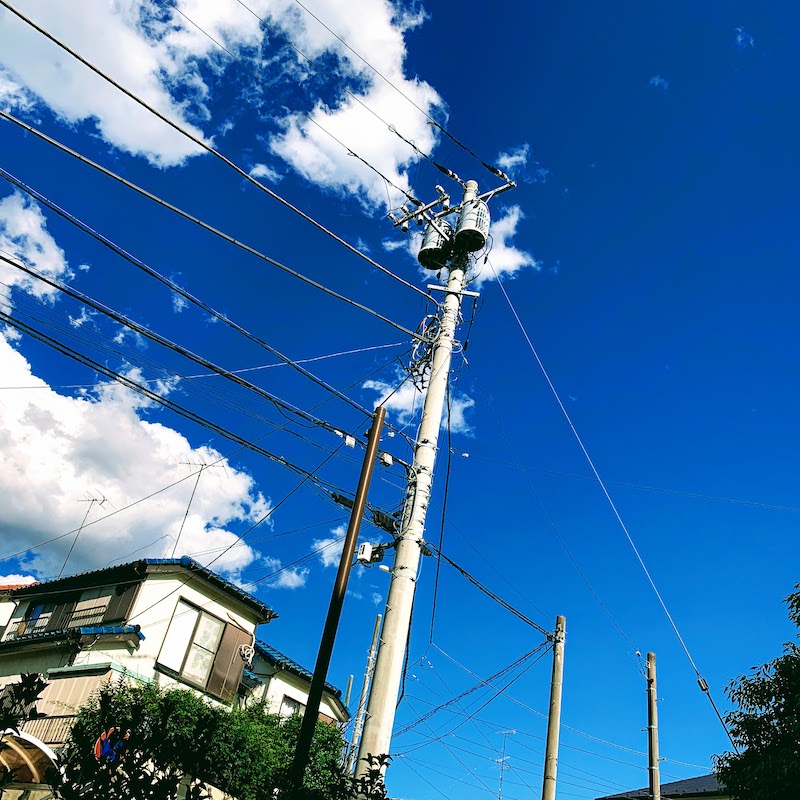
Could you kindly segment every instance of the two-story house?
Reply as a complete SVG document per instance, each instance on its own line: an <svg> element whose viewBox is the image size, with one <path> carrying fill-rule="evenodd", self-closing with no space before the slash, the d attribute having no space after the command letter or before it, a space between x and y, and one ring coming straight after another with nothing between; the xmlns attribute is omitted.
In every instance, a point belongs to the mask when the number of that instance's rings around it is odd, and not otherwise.
<svg viewBox="0 0 800 800"><path fill-rule="evenodd" d="M0 589L0 686L16 681L22 672L41 673L49 683L36 707L46 715L23 726L24 740L55 749L65 741L76 712L102 683L119 677L193 689L211 702L229 706L252 698L267 700L270 710L287 715L303 709L310 684L310 672L256 638L256 628L278 616L265 603L188 557L177 559L146 559L36 584ZM338 690L328 684L319 716L328 722L345 723L349 717Z"/></svg>

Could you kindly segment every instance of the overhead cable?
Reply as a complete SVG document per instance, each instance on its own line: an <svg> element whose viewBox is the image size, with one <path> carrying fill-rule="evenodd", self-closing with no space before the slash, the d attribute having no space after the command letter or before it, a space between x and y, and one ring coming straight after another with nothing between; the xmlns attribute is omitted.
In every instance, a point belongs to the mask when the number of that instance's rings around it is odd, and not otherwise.
<svg viewBox="0 0 800 800"><path fill-rule="evenodd" d="M341 37L299 0L294 0L306 13L312 17L372 71L382 79L427 118L431 124L447 136L452 142L472 156L495 176L507 181L509 177L500 169L489 164L476 155L473 151L456 138L439 123L424 109L398 87L388 78L355 50ZM455 175L456 180L461 180Z"/></svg>
<svg viewBox="0 0 800 800"><path fill-rule="evenodd" d="M506 675L529 660L545 645L540 644L487 678L481 680L472 687L432 709L421 717L397 730L394 735L399 736L411 730L434 715L454 704L458 703L467 696L484 687L491 686L491 682Z"/></svg>
<svg viewBox="0 0 800 800"><path fill-rule="evenodd" d="M21 262L19 263L0 254L0 260L10 264L78 301L103 314L147 339L163 346L197 364L202 366L269 401L278 407L291 413L332 433L341 434L341 429L301 409L243 378L146 327L54 277L49 276Z"/></svg>
<svg viewBox="0 0 800 800"><path fill-rule="evenodd" d="M268 509L262 517L241 534L236 537L233 542L220 553L203 566L207 569L219 560L237 544L241 542L253 530L274 514L276 510L282 506L302 488L310 478L324 466L335 455L336 450L327 456L313 472L307 472L295 486L276 504ZM130 617L129 622L136 617L140 617L173 596L193 579L191 573L181 584L172 591ZM206 604L214 602L214 598L210 598Z"/></svg>
<svg viewBox="0 0 800 800"><path fill-rule="evenodd" d="M277 92L279 96L312 124L328 136L345 150L347 154L355 158L404 196L408 201L417 206L423 206L421 202L406 190L396 184L372 164L349 147L310 114L295 107L284 94ZM275 92L275 87L261 75L250 67L232 51L193 20L172 0L167 0L174 10L251 75L262 84ZM250 9L240 3L267 27L274 31L276 30L268 25ZM292 45L289 45L312 63L315 63Z"/></svg>
<svg viewBox="0 0 800 800"><path fill-rule="evenodd" d="M155 278L183 297L267 349L275 355L290 363L288 359L273 348L227 318L140 260L75 216L0 166L0 176L109 248L138 268ZM263 254L258 254L262 259L286 271L331 296L365 312L408 335L419 339L417 334L376 311L286 267L273 259ZM296 367L309 377L311 373ZM320 379L315 378L315 382L319 383ZM257 253L247 248L250 252Z"/></svg>
<svg viewBox="0 0 800 800"><path fill-rule="evenodd" d="M197 146L215 157L261 191L271 197L380 271L423 297L428 297L425 292L396 275L360 250L339 236L286 199L267 187L226 156L202 139L194 135L116 81L44 28L12 6L5 0L0 0L0 5L5 8L63 50L79 61L97 75L191 141Z"/></svg>
<svg viewBox="0 0 800 800"><path fill-rule="evenodd" d="M551 516L544 505L528 474L523 469L522 474L542 514L570 560L591 594L617 631L630 647L632 652L639 652L638 649L603 602L574 556ZM519 460L514 446L501 423L494 409L494 405L490 401L465 354L463 359L476 385L481 393L509 450L519 466Z"/></svg>
<svg viewBox="0 0 800 800"><path fill-rule="evenodd" d="M205 418L152 390L148 387L84 355L5 312L0 311L0 321L24 333L116 382L137 393L157 404L161 405L231 441L235 442L295 472L311 477L311 474L285 459Z"/></svg>
<svg viewBox="0 0 800 800"><path fill-rule="evenodd" d="M547 641L551 641L555 638L553 634L532 620L517 609L505 601L481 583L478 580L429 542L425 542L425 545L433 551L443 560L455 569L464 577L477 588L519 619L539 632L544 635Z"/></svg>
<svg viewBox="0 0 800 800"><path fill-rule="evenodd" d="M101 517L86 523L84 529L102 522L139 504L147 501L189 479L196 476L199 472L190 472L189 474L126 505ZM22 550L0 557L0 563L18 557L76 533L79 528L75 528ZM228 453L221 456L209 465L209 467L229 459L246 448L241 445ZM383 364L364 378L360 379L352 384L348 389L372 377L389 364ZM331 401L331 395L312 408L313 411ZM275 431L270 431L252 440L256 442L266 437Z"/></svg>
<svg viewBox="0 0 800 800"><path fill-rule="evenodd" d="M695 674L699 688L707 697L735 751L738 752L738 748L712 696L707 682L700 672L677 626L618 509L610 493L574 424L539 355L504 285L490 261L488 261L497 283L516 322L555 399L573 435L627 540L638 562Z"/></svg>

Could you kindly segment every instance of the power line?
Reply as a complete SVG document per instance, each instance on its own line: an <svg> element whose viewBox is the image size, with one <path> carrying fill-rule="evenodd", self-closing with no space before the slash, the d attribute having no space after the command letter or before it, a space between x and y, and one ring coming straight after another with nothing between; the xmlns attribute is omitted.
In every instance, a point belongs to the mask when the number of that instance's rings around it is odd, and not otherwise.
<svg viewBox="0 0 800 800"><path fill-rule="evenodd" d="M647 753L630 748L594 735L565 724L561 723L561 728L602 744L643 757L647 757ZM440 647L434 643L433 647L458 667L474 678L480 680L479 676ZM513 703L543 719L548 719L546 714L509 695L503 695ZM695 768L706 769L702 766L665 758L665 761ZM544 738L537 736L533 738ZM525 734L532 736L534 734ZM487 721L488 724L493 724Z"/></svg>
<svg viewBox="0 0 800 800"><path fill-rule="evenodd" d="M553 641L553 634L548 631L544 628L536 623L513 606L505 601L481 583L473 576L434 546L426 541L426 545L437 554L439 558L445 561L477 588L501 606L522 621L544 635L547 641Z"/></svg>
<svg viewBox="0 0 800 800"><path fill-rule="evenodd" d="M247 181L271 197L380 271L426 298L426 293L393 273L373 259L266 186L202 139L195 136L109 76L55 36L13 7L5 0L0 0L0 4L20 19L77 60L101 78L110 84L199 147L217 158Z"/></svg>
<svg viewBox="0 0 800 800"><path fill-rule="evenodd" d="M276 505L271 507L261 518L236 538L234 542L227 547L204 566L206 570L220 559L238 543L244 540L245 536L261 524L290 499L317 472L335 455L336 450L325 458L314 471L303 475L300 480ZM136 617L140 617L159 605L179 591L190 582L193 576L190 575L175 589L149 606L129 618L129 622Z"/></svg>
<svg viewBox="0 0 800 800"><path fill-rule="evenodd" d="M350 155L362 163L404 196L408 201L417 206L424 205L407 191L396 184L372 164L349 147L330 131L322 125L310 114L300 109L289 100L283 93L276 93L291 107L300 114L304 116L308 121L326 134ZM271 90L276 91L274 85L268 81L260 74L248 66L245 62L193 20L172 0L167 0L174 10L251 75L253 77ZM242 6L256 17L262 25L277 33L275 30L249 8L240 2ZM312 63L314 62L290 43L297 52ZM350 96L355 97L349 90L345 89ZM279 36L289 43L281 34L276 34Z"/></svg>
<svg viewBox="0 0 800 800"><path fill-rule="evenodd" d="M439 736L432 742L427 742L423 747L440 740L449 735L473 718L500 695L507 696L505 693L510 686L520 678L542 658L546 655L550 648L549 642L543 642L531 652L542 651L538 657L533 659L522 671L512 678L501 688L497 689L489 683L478 678L485 685L494 690L494 694L474 711L468 714L466 718L448 732ZM412 752L420 747L415 747L405 752Z"/></svg>
<svg viewBox="0 0 800 800"><path fill-rule="evenodd" d="M472 156L495 176L507 181L509 180L508 176L496 167L485 162L470 149L456 138L439 123L425 110L406 94L381 72L356 51L341 37L299 0L294 0L306 13L312 17L371 70L402 96L430 121L429 122L443 133L454 143Z"/></svg>
<svg viewBox="0 0 800 800"><path fill-rule="evenodd" d="M294 465L283 457L275 454L212 422L152 390L127 376L113 370L59 342L51 337L4 312L0 311L0 321L9 325L103 375L122 384L133 391L218 434L260 454L271 460L307 477L311 474Z"/></svg>
<svg viewBox="0 0 800 800"><path fill-rule="evenodd" d="M259 344L270 352L301 370L307 377L311 377L311 373L298 367L279 352L238 325L143 262L63 208L4 169L0 166L0 176L77 227L82 230L138 268L156 279L187 300ZM414 338L419 338L414 332L398 324L376 311L286 267L273 259L243 245L243 247L261 258L335 298L363 311ZM0 0L1 5L5 0Z"/></svg>
<svg viewBox="0 0 800 800"><path fill-rule="evenodd" d="M18 263L0 253L0 260L6 262L106 316L142 336L166 348L252 392L281 409L288 411L311 423L331 432L340 433L340 429L325 421L297 407L226 369L159 334L63 282L55 277L48 276L22 262Z"/></svg>
<svg viewBox="0 0 800 800"><path fill-rule="evenodd" d="M164 365L144 357L138 352L114 341L117 347L110 347L78 333L72 329L61 326L28 311L28 318L53 331L62 338L68 338L84 344L92 349L110 353L119 358L144 364L160 372L167 373L183 381L183 376ZM283 430L287 433L304 441L319 449L330 451L325 446L285 424L279 425L261 414L251 410L239 403L221 396L222 389L211 390L190 382L186 386L199 396L216 403L222 407L271 425L277 431ZM171 377L160 378L140 381L142 385L156 384L157 386L165 381L171 381ZM324 421L323 428L340 436L346 435L340 430ZM0 306L5 306L9 311L16 310L0 298ZM282 413L289 423L299 424L297 420ZM18 287L10 285L10 289L27 297ZM46 308L49 306L34 297L34 301ZM133 355L132 359L127 359L123 351ZM97 333L101 338L109 339L102 334ZM353 462L350 458L341 457L345 460ZM276 405L281 412L280 404Z"/></svg>
<svg viewBox="0 0 800 800"><path fill-rule="evenodd" d="M545 519L578 573L584 582L597 603L604 612L615 628L632 649L633 653L639 651L600 598L575 558L551 516L547 511L538 493L530 480L529 476L523 471L523 476ZM519 466L519 459L512 443L495 412L494 406L489 400L482 386L465 355L462 355L463 359L475 383L482 395L509 450Z"/></svg>
<svg viewBox="0 0 800 800"><path fill-rule="evenodd" d="M490 686L491 682L506 675L530 659L545 645L539 644L509 664L485 679L479 679L479 683L432 709L421 717L395 731L395 736L399 736L411 730L439 712L456 703L483 687Z"/></svg>
<svg viewBox="0 0 800 800"><path fill-rule="evenodd" d="M511 312L514 317L533 356L537 363L585 458L613 512L640 566L683 650L694 672L701 691L707 696L712 707L735 751L739 751L712 696L707 682L700 672L667 606L611 496L578 432L547 371L533 344L531 339L499 276L489 260L492 271Z"/></svg>
<svg viewBox="0 0 800 800"><path fill-rule="evenodd" d="M197 472L193 472L157 490L95 520L86 523L84 529L104 521L111 517L128 510L133 507L147 501L197 475ZM13 559L67 537L80 530L76 528L19 551L0 557L0 563ZM383 364L366 376L359 379L345 389L346 391L369 379L392 363L394 359ZM241 445L213 462L212 465L229 459L236 454L247 448ZM328 403L333 398L329 395L311 410L315 410ZM252 440L256 442L266 437L275 431L270 431Z"/></svg>

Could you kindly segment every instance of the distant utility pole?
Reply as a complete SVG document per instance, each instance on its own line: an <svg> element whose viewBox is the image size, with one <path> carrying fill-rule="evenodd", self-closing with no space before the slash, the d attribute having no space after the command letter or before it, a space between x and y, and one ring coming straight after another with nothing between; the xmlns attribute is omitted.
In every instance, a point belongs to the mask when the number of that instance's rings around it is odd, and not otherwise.
<svg viewBox="0 0 800 800"><path fill-rule="evenodd" d="M648 708L648 732L649 782L650 795L653 800L660 800L660 779L657 704L656 671L656 655L650 651L647 655L647 686Z"/></svg>
<svg viewBox="0 0 800 800"><path fill-rule="evenodd" d="M360 741L363 730L369 686L374 670L382 614L377 614L371 645L369 651L358 707L354 722L346 764L345 773L350 774L354 767Z"/></svg>
<svg viewBox="0 0 800 800"><path fill-rule="evenodd" d="M333 589L304 714L299 734L292 767L292 778L295 786L301 787L307 765L314 732L319 716L319 710L345 596L361 522L363 516L385 416L385 407L379 406L375 411L372 426L370 430L364 459L348 527L345 537L337 575Z"/></svg>
<svg viewBox="0 0 800 800"><path fill-rule="evenodd" d="M555 800L560 726L564 660L565 635L566 621L564 616L557 616L553 652L553 664L546 744L543 784L542 800Z"/></svg>
<svg viewBox="0 0 800 800"><path fill-rule="evenodd" d="M418 258L423 266L438 271L450 264L446 287L430 287L445 291L438 317L438 330L430 343L429 361L426 365L427 391L424 401L412 465L408 471L408 482L399 532L396 538L395 555L379 647L356 771L357 778L363 776L368 768L366 755L390 754L390 745L418 572L426 513L430 500L434 467L455 338L471 253L481 250L486 244L489 231L489 212L474 180L465 182L462 204L448 210L449 198L439 186L440 200L408 212L402 220L393 221L406 227L408 220L429 221ZM426 217L427 210L445 199L443 212ZM444 218L451 213L459 213L454 229Z"/></svg>
<svg viewBox="0 0 800 800"><path fill-rule="evenodd" d="M507 730L500 732L503 737L502 757L497 762L499 766L498 800L502 800L503 777L506 770L510 768L506 763L507 759L506 751L507 747L507 735L516 733L516 730Z"/></svg>

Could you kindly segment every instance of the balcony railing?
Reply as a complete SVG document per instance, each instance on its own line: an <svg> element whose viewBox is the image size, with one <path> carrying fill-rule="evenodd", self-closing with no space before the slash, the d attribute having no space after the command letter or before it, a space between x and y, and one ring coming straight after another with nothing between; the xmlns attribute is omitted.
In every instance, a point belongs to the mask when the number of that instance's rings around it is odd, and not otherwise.
<svg viewBox="0 0 800 800"><path fill-rule="evenodd" d="M61 629L89 626L102 623L108 604L106 602L95 606L70 612L57 627ZM6 641L43 632L48 627L53 615L60 615L61 611L58 607L52 613L41 616L34 620L19 620L10 624L3 639Z"/></svg>

